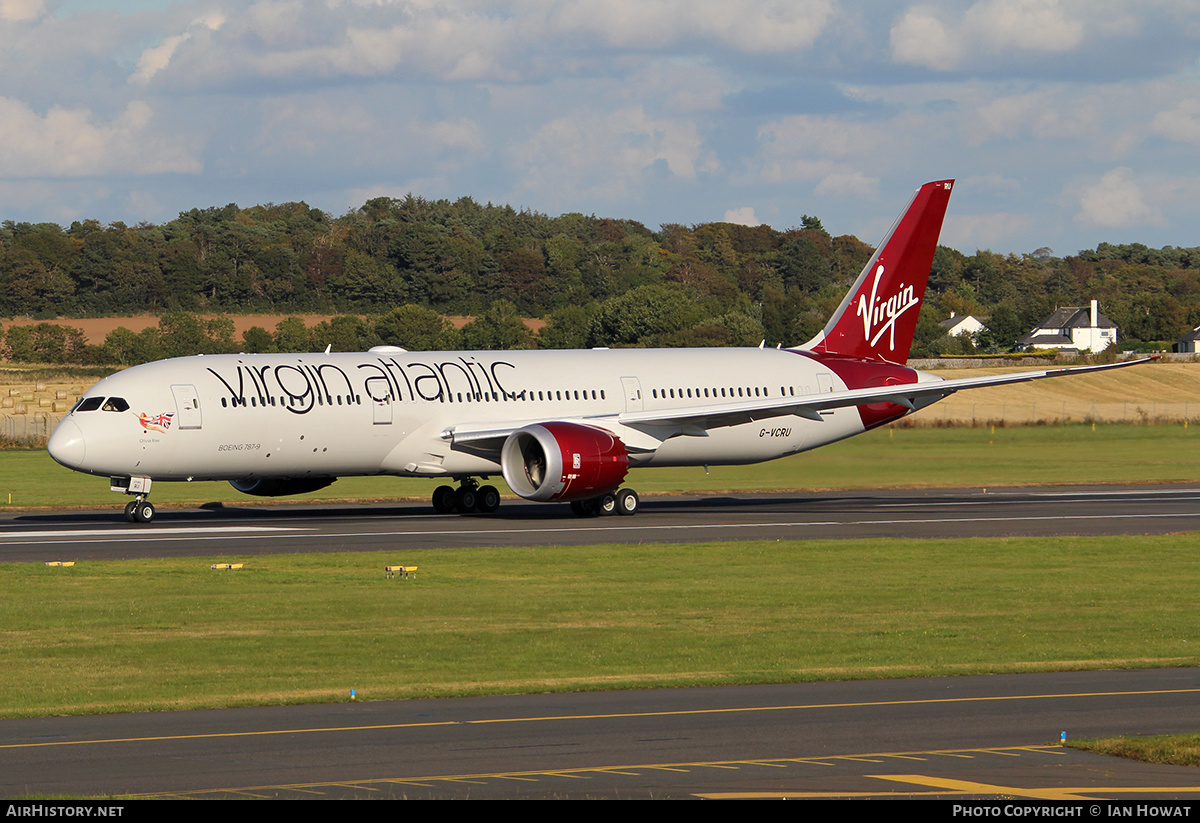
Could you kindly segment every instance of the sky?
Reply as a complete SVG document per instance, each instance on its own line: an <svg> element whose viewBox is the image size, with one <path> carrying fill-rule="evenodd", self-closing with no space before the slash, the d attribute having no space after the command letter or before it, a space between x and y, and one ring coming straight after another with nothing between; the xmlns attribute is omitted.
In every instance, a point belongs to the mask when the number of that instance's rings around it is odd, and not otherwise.
<svg viewBox="0 0 1200 823"><path fill-rule="evenodd" d="M1200 246L1200 5L1193 0L995 0L880 3L863 0L21 0L0 0L0 220L164 222L191 208L301 201L339 217L374 197L471 198L555 215L572 212L638 220L648 227L727 221L788 229L814 214L829 231L877 244L916 188L927 180L957 179L941 242L970 254L979 249L1021 254L1048 247L1060 257L1105 242Z"/></svg>

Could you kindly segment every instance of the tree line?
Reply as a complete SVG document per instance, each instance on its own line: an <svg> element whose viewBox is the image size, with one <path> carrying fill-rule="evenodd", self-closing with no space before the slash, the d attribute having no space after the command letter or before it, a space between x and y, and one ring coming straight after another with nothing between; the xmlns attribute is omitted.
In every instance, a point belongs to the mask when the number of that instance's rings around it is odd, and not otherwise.
<svg viewBox="0 0 1200 823"><path fill-rule="evenodd" d="M180 354L233 351L358 350L384 342L410 349L527 347L797 345L819 331L873 250L854 236L831 236L815 216L786 231L724 223L648 228L635 221L567 214L556 217L471 200L429 200L411 195L404 198L375 198L338 219L302 203L194 209L163 225L16 223L0 223L0 316L75 317L152 313L161 317L159 328L136 333L118 328L101 344L87 345L78 330L47 324L9 327L0 354L10 359L124 364ZM1200 323L1200 249L1105 244L1060 259L1048 248L1017 256L978 251L973 255L938 247L913 354L957 354L967 347L1002 352L1058 307L1095 300L1120 329L1120 342L1171 341ZM199 315L257 313L339 315L309 331L296 316L271 329L251 329L236 341L228 318L204 319ZM989 332L977 343L945 339L936 323L953 312L989 317ZM449 314L474 316L475 320L459 331L443 320ZM520 318L541 317L546 324L535 336Z"/></svg>

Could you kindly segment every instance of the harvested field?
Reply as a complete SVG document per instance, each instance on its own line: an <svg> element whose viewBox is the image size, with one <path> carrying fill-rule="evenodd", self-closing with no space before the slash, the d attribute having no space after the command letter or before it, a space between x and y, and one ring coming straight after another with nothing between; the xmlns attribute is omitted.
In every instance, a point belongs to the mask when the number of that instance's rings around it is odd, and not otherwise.
<svg viewBox="0 0 1200 823"><path fill-rule="evenodd" d="M87 343L93 345L102 344L109 333L121 326L135 333L158 326L159 316L146 314L126 317L86 318L58 318L47 320L38 320L26 317L0 321L0 336L11 326L30 326L45 322L55 325L73 327L81 330ZM234 322L234 339L240 341L244 332L256 325L273 333L279 322L290 316L300 316L310 329L324 321L329 321L335 315L305 315L257 314L253 315L198 315L205 320L219 316L227 317ZM470 316L446 316L447 320L456 328L460 329L475 318ZM546 324L541 319L525 318L524 323L535 332Z"/></svg>
<svg viewBox="0 0 1200 823"><path fill-rule="evenodd" d="M1200 419L1200 363L1157 362L1121 370L967 391L950 397L914 415L909 422L913 425L1020 425L1090 421L1103 422L1160 423ZM1013 368L930 370L947 379L1034 370Z"/></svg>

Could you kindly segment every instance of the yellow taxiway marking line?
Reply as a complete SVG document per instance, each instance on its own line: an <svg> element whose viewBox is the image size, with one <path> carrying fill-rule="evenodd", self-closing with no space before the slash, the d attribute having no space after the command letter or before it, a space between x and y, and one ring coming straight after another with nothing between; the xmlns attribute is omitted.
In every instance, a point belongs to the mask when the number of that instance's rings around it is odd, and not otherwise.
<svg viewBox="0 0 1200 823"><path fill-rule="evenodd" d="M872 707L929 705L1071 699L1076 698L1186 694L1200 694L1200 688L1078 693L990 696L805 704L648 712L634 712L476 719L472 720L439 721L353 726L324 727L169 735L138 737L48 741L0 744L0 749L28 748L165 741L209 739L316 733L369 731L461 725L508 724L641 718L650 717L674 717L830 709L852 709Z"/></svg>
<svg viewBox="0 0 1200 823"><path fill-rule="evenodd" d="M701 799L836 799L869 798L911 798L927 796L934 797L943 796L943 792L829 792L808 792L765 791L761 792L733 792L699 793L690 796Z"/></svg>
<svg viewBox="0 0 1200 823"><path fill-rule="evenodd" d="M950 779L921 775L863 775L884 780L913 784L928 790L900 791L890 790L877 792L855 791L840 792L824 791L714 792L693 795L703 799L801 799L879 797L923 797L956 794L975 796L982 795L994 795L1043 800L1092 800L1105 799L1096 795L1143 793L1170 793L1200 794L1200 786L1174 787L1168 786L1150 787L1100 786L1076 787L1026 788Z"/></svg>
<svg viewBox="0 0 1200 823"><path fill-rule="evenodd" d="M986 794L990 795L1001 794L1043 800L1087 800L1087 796L1076 794L1071 790L1060 787L1031 789L920 775L866 775L866 776L894 782L910 783L933 789L940 789L962 794Z"/></svg>
<svg viewBox="0 0 1200 823"><path fill-rule="evenodd" d="M196 797L213 794L246 793L265 791L289 791L341 786L356 787L376 783L422 786L427 788L436 783L458 784L465 783L483 783L489 780L549 777L565 777L577 779L587 779L594 774L633 776L640 776L648 770L690 771L706 767L737 770L744 767L771 766L782 768L797 765L833 766L830 761L860 761L864 758L885 758L901 756L956 754L954 750L940 751L889 753L873 753L855 756L808 758L779 758L770 760L716 761L677 763L622 764L605 767L582 767L574 769L552 769L528 771L447 775L428 775L409 778L370 778L359 781L341 781L209 789L190 792L173 792L158 794L141 794L136 797ZM1004 751L1026 752L1039 754L1054 753L1053 748L1046 746L1007 747ZM746 797L802 796L796 793L776 793L761 794L749 793ZM855 793L821 793L803 796L848 797ZM862 792L861 796L879 796L890 792ZM966 751L981 752L1003 751L988 749L974 749ZM732 794L712 796L737 796Z"/></svg>
<svg viewBox="0 0 1200 823"><path fill-rule="evenodd" d="M376 782L381 782L390 783L408 786L413 786L427 788L431 788L432 786L430 782L424 782L420 779L409 780L397 779L389 779L387 780L373 781ZM280 788L285 788L292 791L295 788L291 786L281 786Z"/></svg>

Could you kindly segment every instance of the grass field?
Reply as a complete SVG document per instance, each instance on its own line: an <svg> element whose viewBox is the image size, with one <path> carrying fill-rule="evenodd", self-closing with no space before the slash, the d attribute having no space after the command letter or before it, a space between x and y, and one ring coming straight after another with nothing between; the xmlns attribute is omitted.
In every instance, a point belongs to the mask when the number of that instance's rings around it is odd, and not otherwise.
<svg viewBox="0 0 1200 823"><path fill-rule="evenodd" d="M1200 637L1200 602L1193 589L1200 567L1194 536L1122 537L1104 538L762 542L423 551L418 558L372 554L289 555L246 558L243 572L210 571L211 558L84 563L68 569L18 563L0 566L0 659L0 715L18 716L348 699L352 687L363 699L696 684L774 682L1086 668L1195 665ZM416 580L385 580L384 562L420 562Z"/></svg>
<svg viewBox="0 0 1200 823"><path fill-rule="evenodd" d="M424 551L417 557L356 554L255 557L241 573L209 571L213 558L85 563L67 569L25 564L0 565L0 717L347 699L352 687L363 699L487 693L1115 667L1197 665L1200 604L1193 591L1200 565L1195 535L1141 537L926 541L833 541ZM1197 481L1197 426L1076 424L1059 426L885 429L789 459L756 466L634 472L629 483L645 494L804 489ZM8 508L112 507L115 515L126 498L107 492L107 480L75 474L53 463L43 451L0 451L0 504ZM300 499L429 497L433 482L359 477ZM223 483L157 484L152 495L159 506L257 502ZM385 562L419 562L418 579L386 581L381 570Z"/></svg>
<svg viewBox="0 0 1200 823"><path fill-rule="evenodd" d="M1130 737L1069 741L1067 745L1071 747L1102 754L1158 764L1189 766L1200 766L1200 735L1196 734Z"/></svg>
<svg viewBox="0 0 1200 823"><path fill-rule="evenodd" d="M889 488L1027 485L1075 483L1179 483L1200 481L1200 425L1163 425L1076 424L1064 426L884 429L790 458L751 466L677 469L633 470L627 482L643 494L849 488ZM122 507L126 498L109 492L107 479L78 474L55 464L43 450L21 451L0 451L0 508ZM278 499L284 502L343 499L371 500L394 499L428 500L436 483L425 479L375 478L344 478L321 492ZM151 497L158 506L193 506L215 502L242 505L261 504L265 500L240 494L226 483L157 483ZM512 497L500 482L502 493Z"/></svg>

